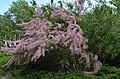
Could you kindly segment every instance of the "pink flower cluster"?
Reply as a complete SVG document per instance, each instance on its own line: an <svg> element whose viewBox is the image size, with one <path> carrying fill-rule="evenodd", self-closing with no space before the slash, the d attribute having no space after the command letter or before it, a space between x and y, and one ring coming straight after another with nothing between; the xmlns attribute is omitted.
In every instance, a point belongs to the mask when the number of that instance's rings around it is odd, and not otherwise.
<svg viewBox="0 0 120 79"><path fill-rule="evenodd" d="M83 32L79 25L76 22L77 19L75 15L72 14L74 13L69 13L69 11L61 8L56 9L53 7L51 7L49 13L50 11L50 15L51 13L50 17L53 18L61 19L68 25L66 26L63 24L49 21L45 15L45 11L44 13L42 9L41 9L37 12L37 16L43 17L41 18L37 18L29 22L25 22L17 25L22 26L26 29L25 30L22 36L24 37L20 40L19 39L19 43L16 48L13 48L12 50L14 49L15 55L13 55L9 61L4 65L8 67L14 62L26 64L32 61L36 61L38 59L42 56L45 56L45 52L49 50L50 47L56 48L60 46L64 46L69 48L72 54L81 54L82 58L86 58L86 63L89 68L90 68L90 60L88 55L83 53L83 50L89 47L87 45L86 43L88 42L88 38L87 40L83 35ZM61 27L62 29L63 27L67 27L63 29L67 29L65 31L61 31Z"/></svg>

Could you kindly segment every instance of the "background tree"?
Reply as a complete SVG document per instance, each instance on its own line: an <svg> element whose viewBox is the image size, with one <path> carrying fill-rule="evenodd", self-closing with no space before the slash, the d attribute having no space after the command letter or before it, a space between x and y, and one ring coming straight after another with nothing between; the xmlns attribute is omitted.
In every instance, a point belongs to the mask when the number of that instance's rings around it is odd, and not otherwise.
<svg viewBox="0 0 120 79"><path fill-rule="evenodd" d="M7 38L6 39L11 38L9 37L13 35L11 34L17 33L15 31L17 28L13 20L11 20L11 16L6 14L5 15L1 15L0 18L0 39L1 41L6 38L5 37L6 34Z"/></svg>
<svg viewBox="0 0 120 79"><path fill-rule="evenodd" d="M14 23L19 23L29 21L32 19L35 11L35 5L34 7L35 3L34 1L34 5L31 6L28 4L29 3L24 0L19 0L17 1L13 1L11 6L8 11L8 14L12 16L10 17L16 22Z"/></svg>
<svg viewBox="0 0 120 79"><path fill-rule="evenodd" d="M100 56L100 58L104 64L108 65L112 65L119 66L120 62L119 62L118 58L120 55L120 29L119 25L120 27L120 22L119 18L120 16L118 12L120 12L119 8L118 5L117 6L118 8L114 7L111 7L107 5L107 3L102 1L103 2L98 2L101 3L101 4L96 5L93 10L89 14L88 12L85 16L81 16L83 17L82 20L81 24L86 36L88 37L89 41L89 51L93 52L98 55ZM117 5L120 2L116 3ZM115 3L114 0L113 3Z"/></svg>
<svg viewBox="0 0 120 79"><path fill-rule="evenodd" d="M13 1L11 6L10 6L9 10L4 13L4 15L1 15L0 18L0 41L3 41L5 38L5 34L7 38L5 39L10 39L11 37L12 41L15 37L15 33L17 38L19 37L19 33L15 30L18 30L23 29L15 25L18 23L29 21L34 17L35 7L36 9L35 5L36 5L34 0L30 2L32 3L31 7L29 4L28 6L28 2L24 0L19 0L17 1Z"/></svg>

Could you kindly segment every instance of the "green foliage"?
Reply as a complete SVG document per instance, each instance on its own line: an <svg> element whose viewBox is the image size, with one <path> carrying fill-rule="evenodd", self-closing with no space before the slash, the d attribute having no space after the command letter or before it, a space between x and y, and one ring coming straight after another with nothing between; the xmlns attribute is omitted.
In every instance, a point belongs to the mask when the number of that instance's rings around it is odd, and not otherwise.
<svg viewBox="0 0 120 79"><path fill-rule="evenodd" d="M2 53L0 51L0 67L4 65L8 60L9 58L9 56L12 56L10 54Z"/></svg>
<svg viewBox="0 0 120 79"><path fill-rule="evenodd" d="M116 8L110 8L112 7L108 6L104 3L103 5L97 6L94 8L93 12L89 13L84 16L82 16L81 27L83 28L85 35L89 40L88 44L89 46L89 51L90 51L96 54L100 57L100 60L102 60L103 64L110 65L120 66L120 65L117 64L120 64L119 62L120 52L120 26L119 28L120 24L120 15L116 13L114 13L114 9Z"/></svg>
<svg viewBox="0 0 120 79"><path fill-rule="evenodd" d="M10 59L8 58L12 55L11 54L1 53L0 51L0 79L1 79L2 74L6 73L5 72L5 68L2 66Z"/></svg>
<svg viewBox="0 0 120 79"><path fill-rule="evenodd" d="M104 74L102 75L106 78L104 79L120 79L120 68L112 67L103 67L99 73Z"/></svg>
<svg viewBox="0 0 120 79"><path fill-rule="evenodd" d="M81 75L78 73L67 73L69 74L62 73L58 73L45 71L41 71L32 69L28 69L27 70L25 69L20 70L22 71L16 70L17 73L13 72L15 73L13 73L9 76L7 77L10 79L119 79L120 77L120 75L116 74L120 72L116 71L115 71L114 70L114 69L112 70L112 68L114 67L104 67L98 74L100 74L102 75L97 76L97 73L96 75L92 75L84 76L86 75ZM114 74L110 72L111 71L109 70L111 70L115 72L116 73L114 73ZM109 72L106 72L106 70L108 70L110 71Z"/></svg>
<svg viewBox="0 0 120 79"><path fill-rule="evenodd" d="M30 69L31 68L50 71L61 72L65 72L63 73L68 72L76 72L77 73L85 70L84 65L85 67L85 63L81 64L81 62L84 62L84 58L80 63L79 59L78 61L79 55L74 55L68 54L71 52L67 50L65 51L61 51L57 49L55 49L51 51L48 52L50 53L46 52L46 56L44 57L38 58L40 59L36 61L38 62L32 62L27 65ZM63 48L66 49L68 48Z"/></svg>
<svg viewBox="0 0 120 79"><path fill-rule="evenodd" d="M11 19L11 16L6 14L7 15L1 15L0 18L0 29L3 29L1 30L0 31L0 41L4 39L5 39L5 35L10 38L11 35L12 37L12 34L16 34L15 29L17 29L16 25L14 23Z"/></svg>
<svg viewBox="0 0 120 79"><path fill-rule="evenodd" d="M21 28L15 25L22 22L24 22L29 21L33 18L35 10L35 4L32 3L32 6L28 5L28 2L24 0L20 0L16 1L13 1L11 6L8 11L5 12L3 16L2 14L0 17L0 29L3 29L1 30L0 31L0 41L4 40L5 38L5 34L7 38L6 37L7 40L11 37L13 41L14 37L15 33L18 39L19 35L19 33L15 30L19 30L17 29L21 30Z"/></svg>
<svg viewBox="0 0 120 79"><path fill-rule="evenodd" d="M109 65L113 65L118 66L120 67L120 59L119 61L120 55L120 14L119 16L120 9L119 0L112 0L111 3L112 4L118 8L112 8L103 3L102 5L96 6L93 10L93 12L89 13L84 16L80 16L82 17L82 21L79 23L84 31L85 32L85 36L89 39L89 51L92 52L93 52L98 55L104 64ZM65 60L61 58L67 58L67 54L66 56L64 56L61 54L57 53L58 55L56 58L54 58L56 53L52 53L51 54L51 58L47 57L47 55L46 54L46 58L40 58L43 60L38 60L38 63L29 63L32 65L24 69L25 68L21 69L23 67L14 65L13 68L7 70L2 67L8 60L10 55L8 54L6 54L0 53L0 79L8 78L9 79L120 79L120 68L113 67L103 67L101 71L99 71L97 75L84 76L77 73L73 73L65 74L53 72L45 71L41 71L42 69L47 68L46 70L51 69L58 69L55 67L59 64L55 62L60 62L59 58L60 58L65 61ZM2 29L0 32L0 40L3 39L4 39L4 35L6 34L9 36L16 33L15 30L19 28L14 25L17 23L19 23L23 21L28 21L32 19L34 14L35 8L34 6L29 6L27 2L24 0L19 0L17 1L12 3L11 8L6 12L4 16L0 16L0 29ZM64 21L48 18L49 20L58 22L57 21L62 23ZM67 4L70 10L71 9L74 7L70 4ZM39 66L41 67L36 69L35 67L37 67ZM58 52L58 50L54 51L51 52ZM42 63L45 62L44 64ZM43 64L42 66L40 65ZM7 75L9 76L4 76Z"/></svg>
<svg viewBox="0 0 120 79"><path fill-rule="evenodd" d="M103 67L100 72L106 74L104 75L111 74L118 74L119 76L120 72L120 68L112 67Z"/></svg>
<svg viewBox="0 0 120 79"><path fill-rule="evenodd" d="M11 7L12 8L9 8L8 14L10 14L11 15L13 20L17 23L25 22L30 21L33 17L35 11L35 7L34 6L30 6L27 4L29 3L24 0L19 0L17 1L13 1ZM33 5L35 5L34 3Z"/></svg>
<svg viewBox="0 0 120 79"><path fill-rule="evenodd" d="M119 79L120 77L120 68L112 67L103 67L96 75L92 75L84 76L86 75L81 75L78 73L72 73L74 72L68 73L58 73L49 71L45 71L44 69L44 71L39 69L31 68L27 66L23 66L21 67L20 65L20 68L17 64L16 67L14 64L14 67L9 69L6 69L2 67L0 67L0 79L5 79L3 78L8 79ZM2 66L5 62L6 64L6 62L9 58L10 54L8 54L0 53L0 66Z"/></svg>
<svg viewBox="0 0 120 79"><path fill-rule="evenodd" d="M111 0L110 3L114 5L116 8L115 12L118 14L120 14L120 0Z"/></svg>

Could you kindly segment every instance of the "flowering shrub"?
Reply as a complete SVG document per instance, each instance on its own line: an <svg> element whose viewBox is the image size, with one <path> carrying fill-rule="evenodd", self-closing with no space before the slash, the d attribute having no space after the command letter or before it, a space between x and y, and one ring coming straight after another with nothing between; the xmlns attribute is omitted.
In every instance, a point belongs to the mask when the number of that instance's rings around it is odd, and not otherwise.
<svg viewBox="0 0 120 79"><path fill-rule="evenodd" d="M25 30L23 32L22 39L17 41L18 43L17 47L12 49L13 53L14 51L15 53L5 65L5 66L9 67L13 62L15 62L19 64L26 64L32 61L36 62L38 58L39 59L42 55L44 58L46 51L49 51L50 49L55 50L53 49L65 50L67 49L62 49L61 47L69 49L71 53L68 53L73 55L75 54L79 55L79 59L78 57L79 62L84 64L84 62L86 62L85 65L86 68L90 68L94 67L94 70L97 71L99 70L102 65L100 61L98 61L98 57L96 56L95 55L94 62L93 64L92 64L89 54L86 53L85 50L86 49L88 48L87 44L88 40L83 36L83 32L79 25L75 22L79 19L78 18L75 14L68 10L66 10L62 8L56 8L51 6L47 8L47 10L40 8L38 8L37 15L36 13L37 18L29 22L27 22L19 24L17 25L24 27ZM7 48L1 48L7 51L9 49ZM61 20L63 22L58 21L57 23L57 20ZM94 64L94 66L90 66L93 65Z"/></svg>

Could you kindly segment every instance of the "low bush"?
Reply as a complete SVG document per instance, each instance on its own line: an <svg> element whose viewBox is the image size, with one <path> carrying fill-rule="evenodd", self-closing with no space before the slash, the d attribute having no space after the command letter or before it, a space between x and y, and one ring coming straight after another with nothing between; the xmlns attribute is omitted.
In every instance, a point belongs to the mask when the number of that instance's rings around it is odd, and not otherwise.
<svg viewBox="0 0 120 79"><path fill-rule="evenodd" d="M57 73L52 71L37 69L39 68L33 68L26 66L13 65L12 68L7 69L2 67L0 67L0 79L119 79L120 77L120 68L112 67L107 67L107 66L102 68L97 74L93 75L82 75L79 73L73 73L75 72L67 73ZM3 64L7 62L9 55L2 53L0 55L0 60L1 58L0 62L2 62L0 65L2 66ZM5 58L5 60L4 61L1 59Z"/></svg>

